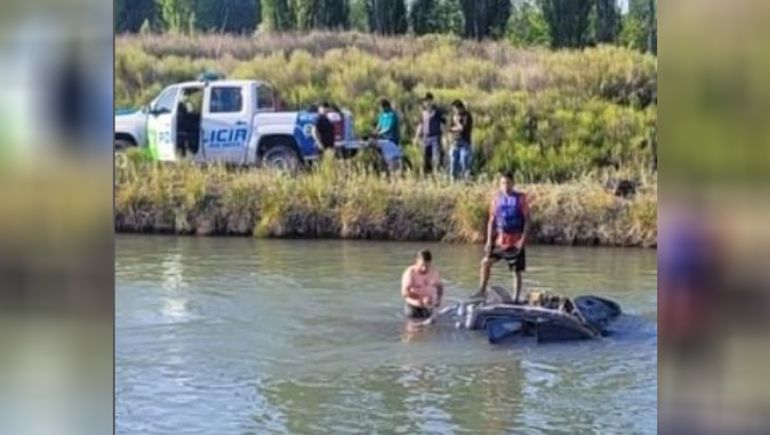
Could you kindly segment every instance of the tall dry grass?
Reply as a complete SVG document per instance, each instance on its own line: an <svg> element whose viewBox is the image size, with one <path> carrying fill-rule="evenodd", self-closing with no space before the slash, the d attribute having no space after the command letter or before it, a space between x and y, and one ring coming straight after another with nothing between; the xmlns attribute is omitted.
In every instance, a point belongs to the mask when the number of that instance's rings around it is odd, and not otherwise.
<svg viewBox="0 0 770 435"><path fill-rule="evenodd" d="M327 160L314 170L297 176L261 170L228 170L219 166L204 167L187 164L163 165L146 161L139 152L129 154L116 169L115 203L117 232L156 232L207 235L251 235L259 237L282 237L411 240L438 240L458 242L479 242L483 240L489 200L495 188L494 180L460 183L441 177L426 179L410 173L390 177L371 173L352 163ZM564 184L527 184L517 187L530 195L532 214L531 240L535 243L656 247L657 231L656 179L650 178L631 200L615 197L600 180L587 178Z"/></svg>

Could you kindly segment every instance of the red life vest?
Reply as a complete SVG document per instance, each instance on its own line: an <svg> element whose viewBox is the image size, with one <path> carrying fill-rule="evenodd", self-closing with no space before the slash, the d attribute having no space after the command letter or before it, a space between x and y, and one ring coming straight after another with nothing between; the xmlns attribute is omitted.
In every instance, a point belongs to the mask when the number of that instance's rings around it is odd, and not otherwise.
<svg viewBox="0 0 770 435"><path fill-rule="evenodd" d="M330 112L326 115L331 122L333 127L334 137L335 142L339 142L344 140L344 132L345 128L344 123L344 117L341 113L335 112Z"/></svg>

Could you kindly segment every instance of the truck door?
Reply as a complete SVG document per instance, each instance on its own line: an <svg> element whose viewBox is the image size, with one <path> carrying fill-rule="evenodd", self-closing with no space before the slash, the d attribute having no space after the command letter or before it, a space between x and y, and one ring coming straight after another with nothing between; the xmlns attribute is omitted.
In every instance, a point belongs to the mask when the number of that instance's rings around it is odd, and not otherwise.
<svg viewBox="0 0 770 435"><path fill-rule="evenodd" d="M205 160L233 163L244 163L245 153L250 135L251 124L250 116L251 112L248 97L249 87L240 85L211 83L206 89L204 96L204 107L202 123L202 135L201 142L205 155Z"/></svg>
<svg viewBox="0 0 770 435"><path fill-rule="evenodd" d="M165 89L150 105L147 126L148 149L153 159L163 161L177 161L176 146L176 127L177 121L176 117L177 103L179 91L179 86L172 86Z"/></svg>

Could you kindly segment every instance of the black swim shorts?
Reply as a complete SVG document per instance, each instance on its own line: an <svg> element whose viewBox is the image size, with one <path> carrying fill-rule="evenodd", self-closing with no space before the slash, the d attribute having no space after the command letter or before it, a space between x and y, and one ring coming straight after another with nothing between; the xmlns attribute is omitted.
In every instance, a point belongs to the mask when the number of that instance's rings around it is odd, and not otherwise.
<svg viewBox="0 0 770 435"><path fill-rule="evenodd" d="M495 248L488 254L488 258L494 263L500 260L505 260L509 266L509 270L519 272L526 270L526 251L523 247L520 251L514 248L502 250L504 249Z"/></svg>
<svg viewBox="0 0 770 435"><path fill-rule="evenodd" d="M405 303L405 314L408 318L412 319L416 319L420 320L429 318L432 314L432 311L430 309L422 307L415 307Z"/></svg>

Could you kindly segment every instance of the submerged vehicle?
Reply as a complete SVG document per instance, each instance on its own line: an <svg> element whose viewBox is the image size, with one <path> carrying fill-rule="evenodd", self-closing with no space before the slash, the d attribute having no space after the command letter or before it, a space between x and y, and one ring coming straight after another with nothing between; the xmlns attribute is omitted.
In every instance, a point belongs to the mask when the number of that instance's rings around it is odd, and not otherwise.
<svg viewBox="0 0 770 435"><path fill-rule="evenodd" d="M538 343L547 342L594 339L607 335L609 323L619 317L622 312L620 306L615 302L605 298L591 295L577 297L573 300L567 297L540 292L531 292L525 302L515 304L508 291L495 285L492 289L494 295L490 301L472 300L454 303L440 310L424 323L433 323L442 318L454 318L456 328L483 331L491 344L499 344L519 336L534 336Z"/></svg>

